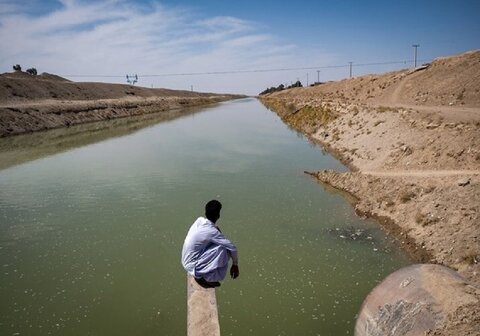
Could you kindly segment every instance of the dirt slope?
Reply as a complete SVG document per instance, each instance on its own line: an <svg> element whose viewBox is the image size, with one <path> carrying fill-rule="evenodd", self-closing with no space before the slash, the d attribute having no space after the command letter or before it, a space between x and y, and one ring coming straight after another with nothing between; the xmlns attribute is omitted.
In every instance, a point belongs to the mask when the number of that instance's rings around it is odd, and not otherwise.
<svg viewBox="0 0 480 336"><path fill-rule="evenodd" d="M422 106L436 106L476 107L480 106L480 51L472 51L460 55L435 59L432 63L424 67L420 66L416 69L409 69L383 74L374 74L333 82L329 82L312 87L304 88L295 88L273 93L266 96L271 98L275 97L302 100L313 98L324 101L335 100L340 100L345 103L358 102L362 104L375 105L387 104L392 105L396 104Z"/></svg>
<svg viewBox="0 0 480 336"><path fill-rule="evenodd" d="M33 76L22 72L0 74L0 105L10 105L18 103L29 103L33 101L54 99L69 100L119 99L130 96L135 97L152 97L163 96L188 97L209 96L213 94L198 93L187 91L163 89L154 89L120 84L116 84L80 82L72 82L59 76L48 74L42 74L38 76Z"/></svg>
<svg viewBox="0 0 480 336"><path fill-rule="evenodd" d="M190 106L203 105L235 98L240 96L162 89L153 89L120 84L72 82L56 75L48 74L33 76L23 72L0 74L0 137L34 131L62 127L89 122L169 110Z"/></svg>
<svg viewBox="0 0 480 336"><path fill-rule="evenodd" d="M446 265L458 271L473 285L480 289L480 51L472 51L461 55L436 59L430 66L377 75L371 75L318 85L314 87L290 89L262 96L262 101L281 116L285 122L307 134L352 168L353 172L341 173L330 171L315 172L311 174L324 183L348 192L357 199L356 209L359 214L379 219L385 229L400 238L405 248L421 262L432 262ZM469 321L457 321L454 315L445 330L480 331L480 297L474 315ZM439 330L436 335L449 334Z"/></svg>

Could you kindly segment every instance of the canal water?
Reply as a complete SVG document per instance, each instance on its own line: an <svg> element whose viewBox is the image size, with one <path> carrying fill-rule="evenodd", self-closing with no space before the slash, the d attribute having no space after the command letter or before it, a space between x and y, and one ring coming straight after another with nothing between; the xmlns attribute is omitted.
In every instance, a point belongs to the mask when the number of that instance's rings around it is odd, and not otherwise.
<svg viewBox="0 0 480 336"><path fill-rule="evenodd" d="M227 279L217 291L217 297L222 335L352 335L355 317L365 296L386 275L411 262L381 231L375 223L358 218L342 196L323 187L303 172L324 169L347 170L339 162L290 128L255 99L243 99L215 105L177 119L160 122L155 119L114 122L54 131L1 140L0 148L0 221L0 335L186 335L186 276L180 264L180 252L186 233L209 199L219 199L224 205L219 224L225 234L235 242L239 250L240 277L235 280Z"/></svg>

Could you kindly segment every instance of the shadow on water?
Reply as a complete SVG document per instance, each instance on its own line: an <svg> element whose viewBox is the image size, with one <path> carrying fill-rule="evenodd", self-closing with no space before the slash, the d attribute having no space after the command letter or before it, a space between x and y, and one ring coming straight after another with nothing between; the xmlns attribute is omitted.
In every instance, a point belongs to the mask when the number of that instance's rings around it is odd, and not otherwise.
<svg viewBox="0 0 480 336"><path fill-rule="evenodd" d="M183 109L178 109L143 115L109 120L77 125L69 127L19 135L5 138L0 138L0 170L48 156L67 151L71 149L84 146L103 141L108 139L127 135L162 122L166 122L192 115L208 108L217 106L217 104L207 106L195 107Z"/></svg>

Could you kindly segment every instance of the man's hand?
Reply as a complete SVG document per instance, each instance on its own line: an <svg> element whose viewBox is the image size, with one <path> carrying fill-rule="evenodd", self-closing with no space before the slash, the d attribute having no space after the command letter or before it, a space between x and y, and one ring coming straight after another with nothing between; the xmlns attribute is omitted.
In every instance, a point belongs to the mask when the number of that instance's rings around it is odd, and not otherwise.
<svg viewBox="0 0 480 336"><path fill-rule="evenodd" d="M238 265L232 265L230 269L230 274L233 279L236 279L239 275L239 269Z"/></svg>

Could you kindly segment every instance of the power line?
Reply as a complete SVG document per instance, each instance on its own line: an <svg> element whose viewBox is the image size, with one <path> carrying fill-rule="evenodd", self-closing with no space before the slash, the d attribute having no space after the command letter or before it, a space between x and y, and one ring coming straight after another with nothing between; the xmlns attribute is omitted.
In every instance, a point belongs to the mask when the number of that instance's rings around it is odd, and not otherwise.
<svg viewBox="0 0 480 336"><path fill-rule="evenodd" d="M213 75L241 74L250 73L282 72L283 71L309 70L326 69L346 68L351 66L348 62L347 64L338 65L318 66L299 67L281 68L262 69L242 70L219 71L197 72L174 73L154 74L141 74L137 77L163 77L186 76ZM358 67L385 65L403 64L412 63L412 61L408 61L404 60L405 61L374 62L376 63L356 63L352 66ZM83 75L67 74L60 76L69 77L89 77L116 78L123 77L126 75ZM417 61L423 62L430 61L430 60L425 59Z"/></svg>

